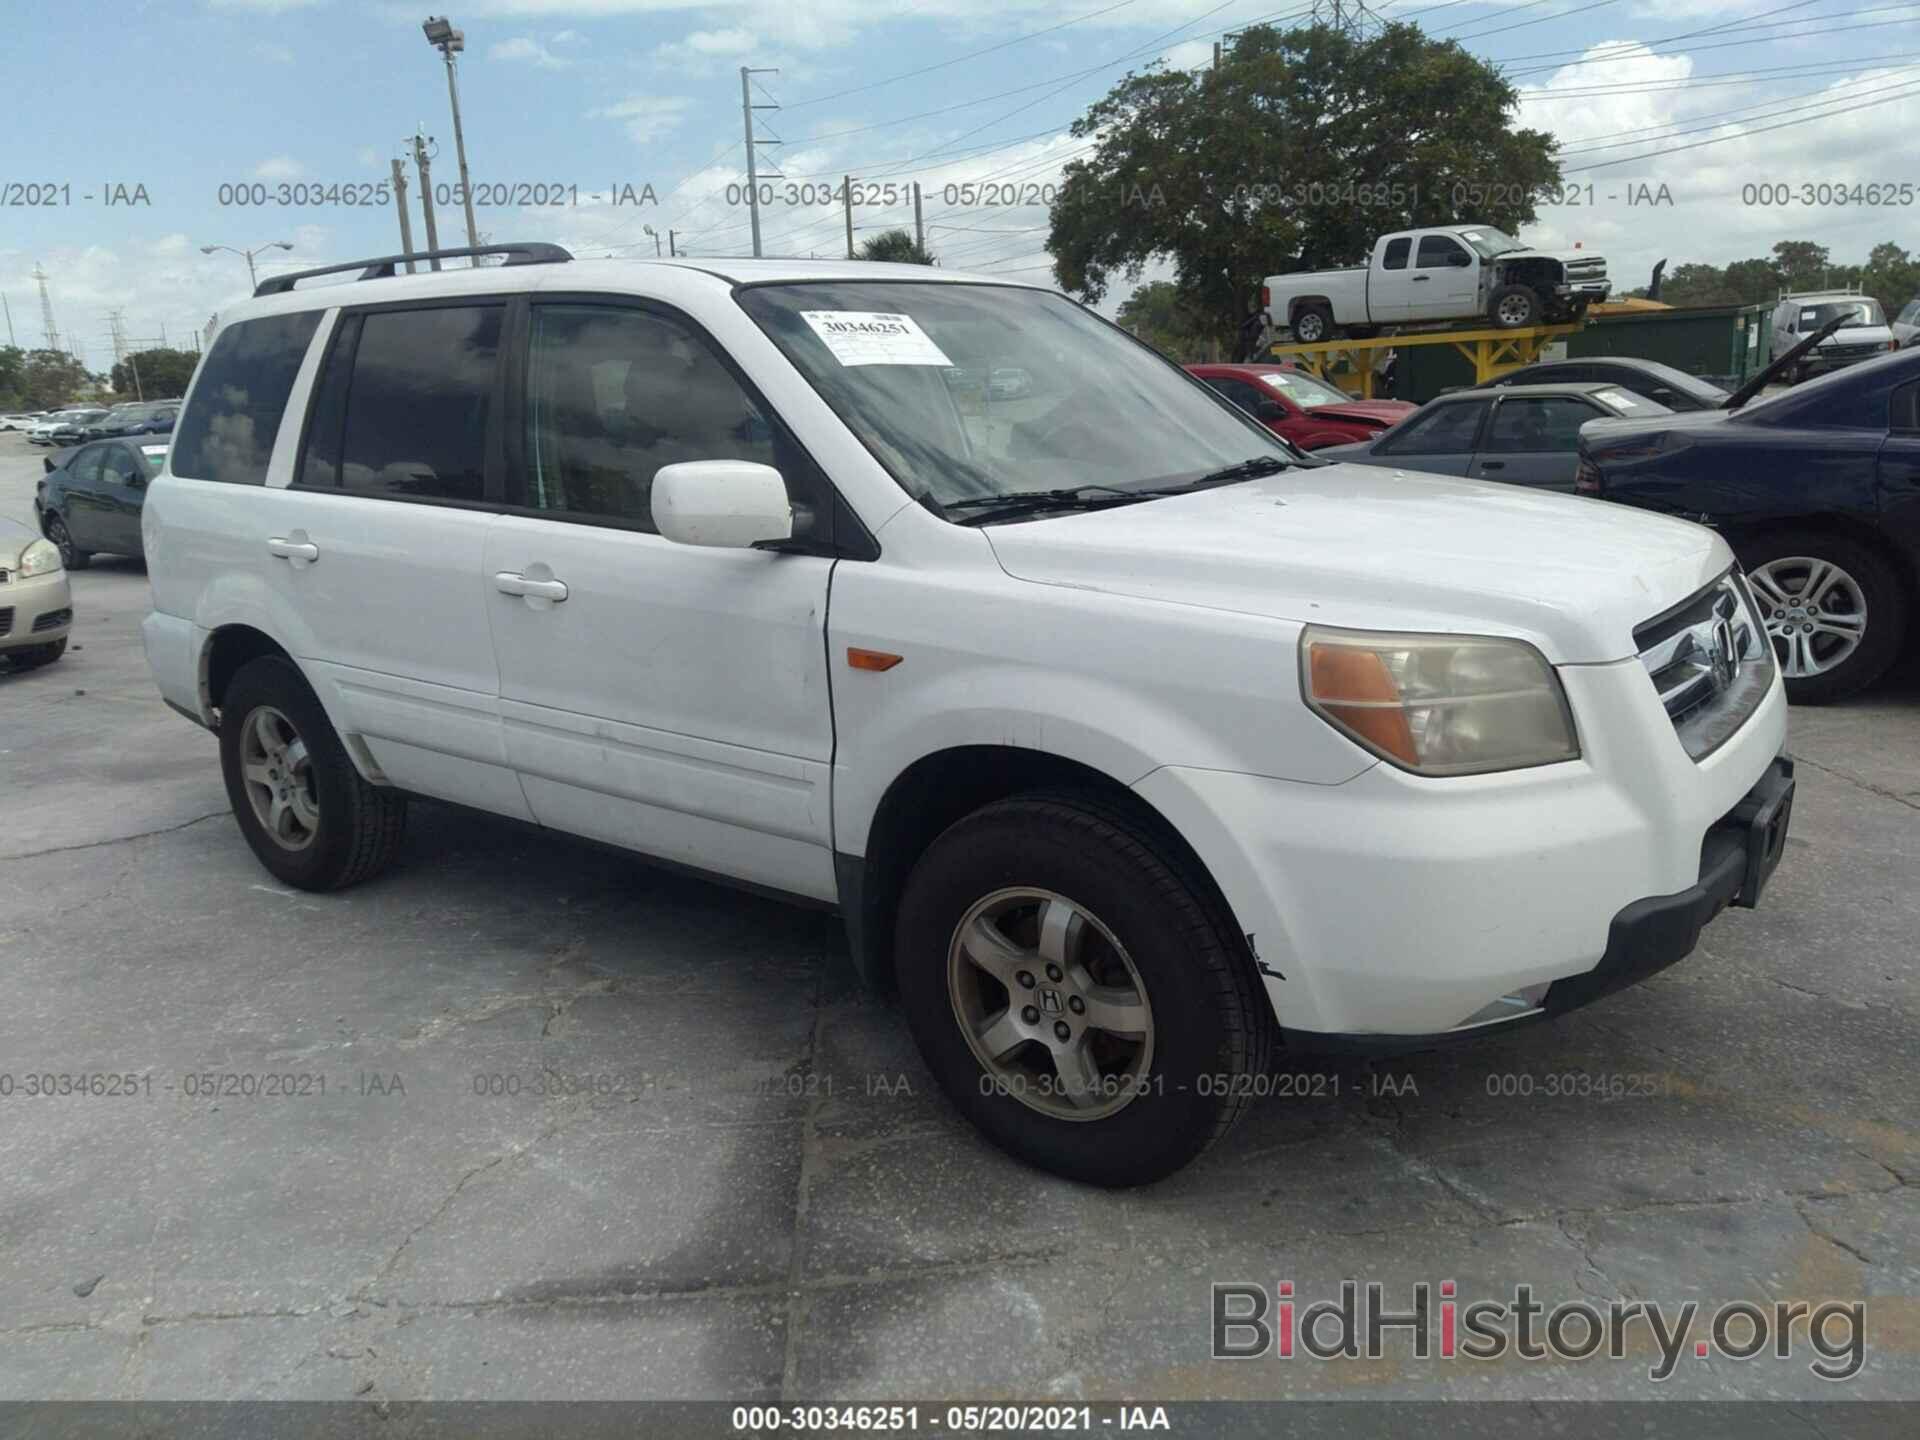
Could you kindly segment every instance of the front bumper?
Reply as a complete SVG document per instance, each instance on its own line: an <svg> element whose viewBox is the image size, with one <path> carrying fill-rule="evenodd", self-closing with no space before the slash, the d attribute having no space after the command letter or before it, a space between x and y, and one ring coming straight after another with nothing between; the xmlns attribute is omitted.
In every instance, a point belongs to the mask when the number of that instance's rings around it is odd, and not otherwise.
<svg viewBox="0 0 1920 1440"><path fill-rule="evenodd" d="M1780 677L1740 731L1697 764L1687 755L1639 662L1561 667L1584 745L1580 760L1530 770L1436 780L1377 765L1339 786L1167 767L1135 787L1193 846L1246 934L1281 1028L1302 1045L1387 1052L1496 1028L1544 1009L1555 1014L1649 973L1648 954L1676 961L1697 941L1698 928L1741 892L1725 893L1723 830L1773 770L1785 743L1786 705Z"/></svg>
<svg viewBox="0 0 1920 1440"><path fill-rule="evenodd" d="M72 625L72 603L67 571L63 569L25 579L11 578L0 586L0 653L52 643L68 635Z"/></svg>

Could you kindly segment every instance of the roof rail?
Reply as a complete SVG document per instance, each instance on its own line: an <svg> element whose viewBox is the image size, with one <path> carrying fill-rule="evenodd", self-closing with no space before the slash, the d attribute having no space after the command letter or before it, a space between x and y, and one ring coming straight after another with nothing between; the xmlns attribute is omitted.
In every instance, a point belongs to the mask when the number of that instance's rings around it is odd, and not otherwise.
<svg viewBox="0 0 1920 1440"><path fill-rule="evenodd" d="M562 247L547 242L514 242L466 248L432 250L360 260L276 275L259 282L253 294L257 297L291 292L301 280L360 269L360 281L396 276L398 266L410 262L499 254L507 255L506 266L572 261L572 254Z"/></svg>

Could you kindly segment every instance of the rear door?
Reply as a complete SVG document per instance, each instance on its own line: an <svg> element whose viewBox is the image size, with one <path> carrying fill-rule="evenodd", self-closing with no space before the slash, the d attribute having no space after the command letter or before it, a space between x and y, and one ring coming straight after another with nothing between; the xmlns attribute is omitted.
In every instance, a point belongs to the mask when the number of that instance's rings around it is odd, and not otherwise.
<svg viewBox="0 0 1920 1440"><path fill-rule="evenodd" d="M1608 412L1592 402L1576 396L1508 395L1501 395L1468 473L1474 477L1572 493L1578 461L1577 451L1580 426L1590 420L1607 416Z"/></svg>
<svg viewBox="0 0 1920 1440"><path fill-rule="evenodd" d="M518 502L486 535L484 607L497 654L507 750L539 822L775 889L825 899L834 896L828 784L833 743L824 629L833 560L822 555L686 546L658 535L651 513L652 476L665 463L717 459L751 460L779 468L795 501L814 515L814 536L829 541L834 507L825 479L708 337L679 313L622 297L538 296L528 311L522 415L509 436L510 497Z"/></svg>
<svg viewBox="0 0 1920 1440"><path fill-rule="evenodd" d="M1411 417L1373 446L1374 462L1446 475L1465 476L1470 470L1480 429L1492 404L1491 398L1477 397L1468 399L1436 401L1425 411Z"/></svg>

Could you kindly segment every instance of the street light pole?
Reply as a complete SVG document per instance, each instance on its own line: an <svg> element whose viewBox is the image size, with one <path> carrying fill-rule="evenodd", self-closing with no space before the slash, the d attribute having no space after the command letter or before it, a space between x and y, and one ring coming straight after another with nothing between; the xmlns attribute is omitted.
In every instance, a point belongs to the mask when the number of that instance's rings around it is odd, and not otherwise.
<svg viewBox="0 0 1920 1440"><path fill-rule="evenodd" d="M257 274L254 259L255 255L274 248L290 251L294 248L290 242L270 242L250 250L243 250L233 247L221 245L205 245L201 247L202 253L210 255L218 251L224 251L241 256L248 265L251 289L258 290Z"/></svg>
<svg viewBox="0 0 1920 1440"><path fill-rule="evenodd" d="M464 149L463 129L456 82L455 54L464 49L464 33L453 27L447 17L430 17L423 25L423 30L430 44L441 51L445 62L456 145L456 154L469 248L479 248L467 162ZM470 266L478 266L480 257L476 255L469 257Z"/></svg>

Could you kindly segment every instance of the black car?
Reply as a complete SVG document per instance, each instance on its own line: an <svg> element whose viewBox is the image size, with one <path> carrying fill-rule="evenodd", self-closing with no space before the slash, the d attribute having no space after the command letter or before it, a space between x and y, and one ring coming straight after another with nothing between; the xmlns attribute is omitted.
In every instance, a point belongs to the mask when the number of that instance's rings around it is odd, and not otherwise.
<svg viewBox="0 0 1920 1440"><path fill-rule="evenodd" d="M85 443L58 457L45 460L46 473L37 486L34 507L40 531L60 549L67 570L85 569L94 553L105 552L142 557L141 516L147 486L160 472L168 452L166 442L108 440Z"/></svg>
<svg viewBox="0 0 1920 1440"><path fill-rule="evenodd" d="M93 409L78 412L62 424L51 430L49 439L57 446L69 446L81 443L86 437L86 429L105 420L112 412L106 409Z"/></svg>
<svg viewBox="0 0 1920 1440"><path fill-rule="evenodd" d="M1499 481L1567 492L1574 490L1580 429L1588 422L1625 416L1671 416L1667 407L1611 385L1590 382L1552 385L1516 385L1455 391L1438 397L1379 436L1366 442L1323 447L1312 453L1321 459Z"/></svg>
<svg viewBox="0 0 1920 1440"><path fill-rule="evenodd" d="M181 404L177 399L120 406L94 422L83 426L82 439L87 440L130 437L146 434L170 434L178 415Z"/></svg>
<svg viewBox="0 0 1920 1440"><path fill-rule="evenodd" d="M1628 357L1587 357L1530 364L1492 383L1497 386L1598 382L1621 388L1677 412L1719 409L1728 401L1729 391L1663 363Z"/></svg>
<svg viewBox="0 0 1920 1440"><path fill-rule="evenodd" d="M1853 694L1877 679L1899 655L1905 637L1908 614L1920 590L1920 351L1894 352L1832 373L1741 409L1598 422L1582 431L1577 492L1697 520L1721 530L1739 557L1781 663L1791 700L1818 704Z"/></svg>

